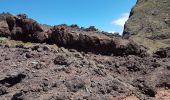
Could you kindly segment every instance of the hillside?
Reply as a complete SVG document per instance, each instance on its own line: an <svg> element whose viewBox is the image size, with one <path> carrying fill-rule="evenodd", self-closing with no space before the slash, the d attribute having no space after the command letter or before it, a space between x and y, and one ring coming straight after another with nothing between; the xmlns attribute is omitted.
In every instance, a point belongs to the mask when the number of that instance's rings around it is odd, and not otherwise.
<svg viewBox="0 0 170 100"><path fill-rule="evenodd" d="M168 14L169 0L138 0L136 6L132 9L130 17L125 26L124 35L123 37L116 34L108 34L110 33L100 31L93 26L86 28L80 27L77 25L71 25L69 26L64 24L60 25L51 26L44 24L40 24L36 21L30 18L26 14L13 15L9 13L4 13L0 14L0 91L0 100L170 100L170 56L169 37L169 26L166 14Z"/></svg>
<svg viewBox="0 0 170 100"><path fill-rule="evenodd" d="M126 22L124 32L123 34L125 38L130 38L138 43L143 45L149 48L151 53L152 52L153 52L160 48L169 47L170 45L170 5L170 1L168 0L138 0L136 4L133 8L130 14L129 20Z"/></svg>
<svg viewBox="0 0 170 100"><path fill-rule="evenodd" d="M1 67L0 74L0 96L1 100L30 100L34 99L39 100L67 100L65 99L74 100L147 100L156 100L166 100L170 99L170 90L169 92L170 84L170 56L164 55L169 50L162 50L156 53L154 57L139 57L138 55L116 56L112 56L98 55L91 53L79 52L74 49L67 49L53 45L33 43L28 42L24 43L20 41L9 40L4 38L1 42L0 47L0 63Z"/></svg>

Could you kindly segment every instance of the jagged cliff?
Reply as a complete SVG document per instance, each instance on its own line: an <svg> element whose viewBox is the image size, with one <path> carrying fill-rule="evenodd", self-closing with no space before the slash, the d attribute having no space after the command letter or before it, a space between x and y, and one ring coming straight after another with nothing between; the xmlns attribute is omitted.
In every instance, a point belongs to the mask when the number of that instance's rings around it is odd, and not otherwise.
<svg viewBox="0 0 170 100"><path fill-rule="evenodd" d="M133 8L130 14L129 20L126 22L123 35L126 38L130 38L134 40L138 43L142 44L150 49L151 52L156 50L157 49L163 47L170 46L170 0L138 0L136 4Z"/></svg>

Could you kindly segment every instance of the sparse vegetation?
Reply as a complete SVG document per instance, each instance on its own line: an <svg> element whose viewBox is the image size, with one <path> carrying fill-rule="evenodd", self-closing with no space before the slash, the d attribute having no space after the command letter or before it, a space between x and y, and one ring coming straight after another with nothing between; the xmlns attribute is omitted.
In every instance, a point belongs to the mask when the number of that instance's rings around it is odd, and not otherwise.
<svg viewBox="0 0 170 100"><path fill-rule="evenodd" d="M14 42L18 45L31 46L32 46L32 43L30 42L24 42L20 41L16 41Z"/></svg>
<svg viewBox="0 0 170 100"><path fill-rule="evenodd" d="M5 43L7 40L8 39L4 37L0 37L0 43Z"/></svg>
<svg viewBox="0 0 170 100"><path fill-rule="evenodd" d="M32 46L32 43L30 42L25 42L21 41L11 40L7 38L3 37L0 37L0 44L4 44L17 45L21 45L28 46Z"/></svg>
<svg viewBox="0 0 170 100"><path fill-rule="evenodd" d="M139 4L134 7L133 9L133 13L141 12L143 9L144 8L149 8L147 7L152 8L153 6L153 2L145 2L140 4Z"/></svg>
<svg viewBox="0 0 170 100"><path fill-rule="evenodd" d="M52 45L49 45L49 47L56 49L60 48L55 44Z"/></svg>
<svg viewBox="0 0 170 100"><path fill-rule="evenodd" d="M148 53L151 54L156 51L160 48L164 48L168 46L168 45L164 43L159 41L160 40L153 40L149 39L136 35L135 35L130 38L133 40L135 41L133 42L139 43L137 44L142 45L148 48L148 50L149 48Z"/></svg>

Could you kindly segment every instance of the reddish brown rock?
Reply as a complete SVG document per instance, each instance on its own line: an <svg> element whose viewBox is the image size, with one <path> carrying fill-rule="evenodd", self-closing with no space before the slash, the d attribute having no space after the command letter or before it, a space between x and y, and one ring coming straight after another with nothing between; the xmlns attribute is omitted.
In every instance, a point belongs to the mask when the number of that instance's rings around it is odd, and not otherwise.
<svg viewBox="0 0 170 100"><path fill-rule="evenodd" d="M0 36L9 36L10 34L9 28L7 23L5 22L7 21L0 21Z"/></svg>
<svg viewBox="0 0 170 100"><path fill-rule="evenodd" d="M90 52L98 54L110 55L112 54L116 56L133 55L137 55L141 56L145 55L145 48L142 47L126 39L122 39L120 36L110 35L109 33L105 32L101 32L93 26L92 26L88 28L80 28L76 25L66 26L68 25L60 25L52 27L48 27L41 25L35 21L31 19L30 19L24 14L22 14L15 16L9 14L7 15L0 15L0 17L2 17L0 21L0 35L2 36L9 37L12 39L17 40L21 40L25 42L30 42L47 43L56 44L60 46L63 46L67 48L77 49L77 50L86 52Z"/></svg>
<svg viewBox="0 0 170 100"><path fill-rule="evenodd" d="M0 15L0 36L6 36L6 37L10 35L10 32L8 24L7 24L5 16L9 16L9 14L4 13Z"/></svg>
<svg viewBox="0 0 170 100"><path fill-rule="evenodd" d="M56 26L52 29L52 33L49 36L49 41L58 45L63 46L67 48L71 48L76 49L81 51L97 53L98 54L109 54L118 55L120 56L132 54L135 55L139 55L143 53L144 52L144 48L141 47L131 41L117 37L111 37L101 32L88 31L88 32L83 30L71 27L64 25L58 25L60 26Z"/></svg>
<svg viewBox="0 0 170 100"><path fill-rule="evenodd" d="M48 33L45 33L42 27L35 21L31 19L27 18L28 17L24 14L19 14L18 16L14 16L9 14L7 15L8 14L3 14L1 15L0 16L1 17L2 17L0 21L0 34L1 36L10 37L15 40L29 41L34 42L45 42L46 38L48 37L47 34Z"/></svg>

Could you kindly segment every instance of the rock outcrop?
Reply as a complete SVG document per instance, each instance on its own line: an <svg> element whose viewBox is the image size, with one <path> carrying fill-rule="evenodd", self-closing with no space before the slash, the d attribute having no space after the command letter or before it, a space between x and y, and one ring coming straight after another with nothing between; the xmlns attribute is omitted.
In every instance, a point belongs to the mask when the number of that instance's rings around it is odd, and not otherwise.
<svg viewBox="0 0 170 100"><path fill-rule="evenodd" d="M117 37L111 37L107 35L97 31L93 28L88 28L88 31L85 30L85 31L76 27L77 28L66 26L68 25L60 25L58 26L53 26L55 27L50 30L52 31L50 35L49 36L49 41L58 45L63 46L67 48L77 49L78 50L87 52L91 52L99 54L105 54L107 55L112 54L116 56L131 55L129 54L136 55L140 55L144 54L145 48L141 47L142 46L137 45L131 41Z"/></svg>
<svg viewBox="0 0 170 100"><path fill-rule="evenodd" d="M10 35L10 32L9 27L6 21L6 16L10 16L10 14L9 14L4 13L0 15L0 36L6 36Z"/></svg>
<svg viewBox="0 0 170 100"><path fill-rule="evenodd" d="M136 5L133 8L130 14L129 20L126 22L124 31L123 36L126 38L130 38L139 43L151 49L151 51L154 51L160 48L166 47L169 46L170 42L170 2L169 0L138 0Z"/></svg>
<svg viewBox="0 0 170 100"><path fill-rule="evenodd" d="M25 42L34 42L43 43L56 44L60 46L63 46L67 48L76 49L80 51L96 53L97 54L111 55L112 54L116 56L133 55L137 55L142 56L146 55L146 49L143 47L136 44L132 41L126 40L128 39L123 39L119 36L115 35L110 35L109 33L105 32L101 32L93 26L92 26L88 28L79 28L79 26L75 25L68 26L66 25L60 25L52 27L47 27L44 25L42 25L33 20L29 18L24 14L20 14L16 16L14 16L10 14L1 14L0 17L1 18L0 23L0 36L10 37L12 39L17 40L21 40Z"/></svg>
<svg viewBox="0 0 170 100"><path fill-rule="evenodd" d="M10 37L11 39L18 40L34 42L45 42L47 38L47 33L45 33L42 27L35 21L31 19L27 18L28 17L24 14L20 14L16 16L6 13L0 15L0 36Z"/></svg>

